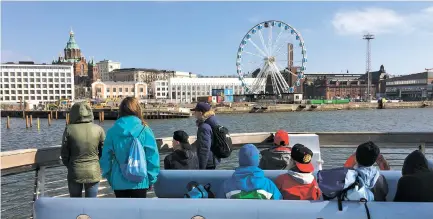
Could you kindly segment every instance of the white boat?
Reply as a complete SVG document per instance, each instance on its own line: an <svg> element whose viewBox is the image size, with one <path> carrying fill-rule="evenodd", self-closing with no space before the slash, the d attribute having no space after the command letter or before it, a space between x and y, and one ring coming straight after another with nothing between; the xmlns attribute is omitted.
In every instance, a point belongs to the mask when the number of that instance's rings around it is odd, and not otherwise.
<svg viewBox="0 0 433 219"><path fill-rule="evenodd" d="M233 170L202 170L198 171L162 170L154 187L155 194L159 198L149 199L118 199L114 198L94 199L55 198L43 197L37 199L34 206L35 218L42 219L76 218L81 219L87 218L96 219L116 219L120 218L129 219L172 219L195 218L216 219L227 218L246 219L291 218L314 219L380 219L433 218L433 203L400 203L392 202L396 191L397 183L401 175L401 171L381 171L388 183L389 191L386 202L371 202L365 203L353 201L343 201L343 209L339 211L336 201L309 201L269 200L238 200L216 199L186 199L182 197L186 192L186 186L191 180L203 184L210 183L214 192L219 189L223 181L232 175ZM318 134L290 134L290 144L300 143L308 145L313 152L313 160L316 170L320 170L322 166ZM281 170L264 171L266 176L273 179L287 171Z"/></svg>

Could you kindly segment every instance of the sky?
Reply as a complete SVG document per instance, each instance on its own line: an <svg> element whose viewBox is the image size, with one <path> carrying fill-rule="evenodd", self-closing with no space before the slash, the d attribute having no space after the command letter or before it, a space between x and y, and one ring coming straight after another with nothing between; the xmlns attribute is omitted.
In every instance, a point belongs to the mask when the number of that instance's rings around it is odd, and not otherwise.
<svg viewBox="0 0 433 219"><path fill-rule="evenodd" d="M94 57L96 62L105 59L122 62L122 68L151 68L184 71L205 75L236 75L236 55L239 44L248 30L258 23L268 20L281 20L296 28L303 36L307 50L308 60L306 73L339 73L348 71L352 73L364 73L366 69L366 42L361 37L369 31L377 37L371 42L371 62L372 70L378 70L382 63L389 74L400 75L421 72L428 68L433 68L433 2L244 2L5 2L1 1L1 62L30 60L40 63L49 63L62 52L68 40L71 26L75 34L75 38L85 58Z"/></svg>

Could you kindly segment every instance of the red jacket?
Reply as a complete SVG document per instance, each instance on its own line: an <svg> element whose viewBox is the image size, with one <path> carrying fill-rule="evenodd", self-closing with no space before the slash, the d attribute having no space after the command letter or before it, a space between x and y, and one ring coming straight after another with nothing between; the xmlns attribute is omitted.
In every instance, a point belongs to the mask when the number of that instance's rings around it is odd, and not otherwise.
<svg viewBox="0 0 433 219"><path fill-rule="evenodd" d="M315 178L311 173L299 173L289 170L289 173L278 176L275 183L278 188L283 196L283 200L319 200L321 193Z"/></svg>

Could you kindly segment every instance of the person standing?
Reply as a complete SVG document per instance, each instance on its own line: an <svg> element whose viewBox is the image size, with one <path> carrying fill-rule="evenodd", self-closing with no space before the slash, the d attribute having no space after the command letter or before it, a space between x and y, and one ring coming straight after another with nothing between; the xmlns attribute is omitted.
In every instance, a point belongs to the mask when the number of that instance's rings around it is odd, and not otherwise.
<svg viewBox="0 0 433 219"><path fill-rule="evenodd" d="M107 132L107 137L102 152L102 156L100 162L102 170L102 176L107 179L117 198L146 198L148 189L156 182L160 169L159 154L155 138L153 133L143 118L141 107L138 99L131 97L126 97L121 103L119 107L119 117L111 128ZM146 160L147 176L139 182L130 181L123 175L121 167L126 165L128 161L131 146L134 138L138 139L144 150Z"/></svg>
<svg viewBox="0 0 433 219"><path fill-rule="evenodd" d="M67 178L70 197L82 197L82 193L83 187L85 192L85 197L97 197L99 184L101 177L99 158L101 153L101 149L105 139L105 133L102 127L93 123L94 118L92 108L85 102L74 103L70 110L70 122L65 128L62 139L61 154L62 163L66 166L68 171Z"/></svg>
<svg viewBox="0 0 433 219"><path fill-rule="evenodd" d="M192 146L190 144L188 139L189 137L187 133L181 130L179 130L174 132L173 137L172 145L173 145L174 152L166 156L164 160L164 169L198 169L198 161L197 154L193 150Z"/></svg>
<svg viewBox="0 0 433 219"><path fill-rule="evenodd" d="M211 110L211 106L207 103L203 102L198 102L195 108L191 109L194 113L197 120L198 127L197 134L197 152L199 164L199 169L216 169L221 160L220 158L215 157L211 150L212 140L213 135L212 128L213 127L218 125L218 122L215 116L215 112Z"/></svg>

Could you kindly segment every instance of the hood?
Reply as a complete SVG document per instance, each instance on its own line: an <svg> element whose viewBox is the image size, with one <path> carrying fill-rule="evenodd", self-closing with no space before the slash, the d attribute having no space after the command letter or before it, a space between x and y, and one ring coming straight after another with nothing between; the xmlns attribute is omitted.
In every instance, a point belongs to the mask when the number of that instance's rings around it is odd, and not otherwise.
<svg viewBox="0 0 433 219"><path fill-rule="evenodd" d="M178 149L180 150L175 150L174 152L176 155L178 159L175 160L183 165L188 165L189 163L193 163L192 160L194 159L194 155L193 151L189 150Z"/></svg>
<svg viewBox="0 0 433 219"><path fill-rule="evenodd" d="M85 123L93 122L94 119L93 112L90 106L85 102L78 102L80 103L76 103L71 107L70 112L70 124Z"/></svg>
<svg viewBox="0 0 433 219"><path fill-rule="evenodd" d="M380 175L379 171L378 171L377 167L371 166L369 167L359 166L356 170L358 174L358 179L360 179L362 186L363 184L366 188L371 189L373 188Z"/></svg>
<svg viewBox="0 0 433 219"><path fill-rule="evenodd" d="M312 183L315 179L314 175L311 173L301 173L290 170L288 170L288 175L292 176L298 183L304 184L308 184Z"/></svg>
<svg viewBox="0 0 433 219"><path fill-rule="evenodd" d="M134 116L125 116L116 120L116 121L112 128L112 129L116 130L113 132L115 133L122 136L129 136L138 137L144 127L142 124L142 122L138 117Z"/></svg>
<svg viewBox="0 0 433 219"><path fill-rule="evenodd" d="M428 172L429 170L428 166L428 162L423 153L418 150L415 150L407 156L404 162L402 170L402 175L407 175L414 174L420 172Z"/></svg>
<svg viewBox="0 0 433 219"><path fill-rule="evenodd" d="M244 167L255 166L259 166L259 162L260 158L258 149L252 144L245 144L239 151L239 156L238 154L239 160L239 166Z"/></svg>
<svg viewBox="0 0 433 219"><path fill-rule="evenodd" d="M260 189L265 187L266 182L263 170L259 168L254 166L249 166L251 167L239 167L235 169L235 171L232 176L231 180L235 187L240 190L248 192L253 190Z"/></svg>
<svg viewBox="0 0 433 219"><path fill-rule="evenodd" d="M204 112L203 118L198 120L197 123L200 124L205 122L206 123L212 126L213 126L217 124L217 120L216 120L214 111L210 110L212 111L209 111L205 113Z"/></svg>

